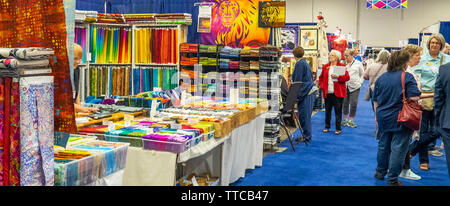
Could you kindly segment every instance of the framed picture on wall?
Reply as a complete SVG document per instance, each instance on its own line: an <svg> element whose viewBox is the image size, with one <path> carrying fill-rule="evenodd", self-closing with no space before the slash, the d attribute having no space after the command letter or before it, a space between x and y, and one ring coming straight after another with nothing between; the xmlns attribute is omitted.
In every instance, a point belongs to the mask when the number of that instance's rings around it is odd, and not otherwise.
<svg viewBox="0 0 450 206"><path fill-rule="evenodd" d="M298 45L298 27L294 26L288 27L281 28L281 39L280 37L281 42L282 52L283 54L287 54L292 53L294 48Z"/></svg>
<svg viewBox="0 0 450 206"><path fill-rule="evenodd" d="M270 27L274 28L279 27L284 27L285 25L286 13L286 2L284 1L278 1L280 2L272 1L260 1L259 4L259 27Z"/></svg>
<svg viewBox="0 0 450 206"><path fill-rule="evenodd" d="M315 26L300 26L299 29L299 39L298 37L299 46L304 47L302 48L306 51L317 51L318 49L318 28Z"/></svg>

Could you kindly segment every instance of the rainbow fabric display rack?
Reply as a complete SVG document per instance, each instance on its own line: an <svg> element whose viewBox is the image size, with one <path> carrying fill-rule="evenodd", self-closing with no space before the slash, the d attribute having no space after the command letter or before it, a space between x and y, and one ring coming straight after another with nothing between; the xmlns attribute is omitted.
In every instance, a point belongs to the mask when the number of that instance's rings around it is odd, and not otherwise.
<svg viewBox="0 0 450 206"><path fill-rule="evenodd" d="M77 11L75 34L75 42L82 46L84 55L82 63L79 67L80 73L79 87L80 101L84 102L90 96L106 98L116 95L126 97L153 90L155 86L165 90L175 88L178 84L178 73L179 45L187 39L187 26L192 24L191 15L187 14L104 14L87 11Z"/></svg>

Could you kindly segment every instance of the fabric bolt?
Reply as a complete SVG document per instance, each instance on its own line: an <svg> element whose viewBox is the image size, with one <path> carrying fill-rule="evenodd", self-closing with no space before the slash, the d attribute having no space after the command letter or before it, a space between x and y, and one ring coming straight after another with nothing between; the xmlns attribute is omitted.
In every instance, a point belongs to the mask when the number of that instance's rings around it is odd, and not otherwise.
<svg viewBox="0 0 450 206"><path fill-rule="evenodd" d="M5 58L12 57L23 60L36 60L47 59L54 55L54 51L53 50L49 48L30 47L28 48L0 48L0 58Z"/></svg>
<svg viewBox="0 0 450 206"><path fill-rule="evenodd" d="M10 129L10 115L8 115L10 112L11 103L10 99L11 93L12 78L11 77L8 77L4 78L4 85L5 83L4 90L4 115L3 122L4 120L3 135L3 156L1 157L3 160L3 185L5 186L9 186L9 161L10 139L9 135Z"/></svg>
<svg viewBox="0 0 450 206"><path fill-rule="evenodd" d="M54 106L53 101L53 77L26 77L20 79L20 134L21 138L20 145L20 185L25 186L40 186L38 185L52 186L54 181L54 160L53 147L54 125L53 112Z"/></svg>
<svg viewBox="0 0 450 206"><path fill-rule="evenodd" d="M4 125L3 120L5 117L4 109L5 99L5 86L4 79L2 78L0 78L0 119L3 121L0 121L0 186L4 186L3 176L4 176L3 156L4 152L3 138L4 134L4 129L3 131Z"/></svg>

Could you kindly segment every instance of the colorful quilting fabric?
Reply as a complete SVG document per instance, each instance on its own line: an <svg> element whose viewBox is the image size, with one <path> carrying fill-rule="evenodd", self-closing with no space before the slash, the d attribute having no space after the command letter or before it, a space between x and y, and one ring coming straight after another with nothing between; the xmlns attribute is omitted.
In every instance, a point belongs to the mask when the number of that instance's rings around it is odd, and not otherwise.
<svg viewBox="0 0 450 206"><path fill-rule="evenodd" d="M13 79L11 87L11 98L10 121L10 132L9 139L10 137L9 170L9 186L20 186L20 121L20 105L19 98L20 100L19 91L19 84L18 79Z"/></svg>
<svg viewBox="0 0 450 206"><path fill-rule="evenodd" d="M4 153L3 138L3 130L4 126L3 121L5 115L4 112L5 95L4 92L5 88L4 87L4 79L2 78L0 78L0 120L1 118L0 125L0 186L3 186L3 177L4 173L3 164L3 158L2 158Z"/></svg>
<svg viewBox="0 0 450 206"><path fill-rule="evenodd" d="M138 28L135 33L136 43L136 57L137 63L143 63L172 64L176 64L178 59L177 57L178 51L178 29L144 28Z"/></svg>
<svg viewBox="0 0 450 206"><path fill-rule="evenodd" d="M25 77L20 79L20 134L21 138L20 145L20 185L25 186L52 186L54 182L54 155L53 151L54 125L53 113L54 109L53 101L53 77L48 76L46 77Z"/></svg>
<svg viewBox="0 0 450 206"><path fill-rule="evenodd" d="M12 78L10 77L6 77L5 79L4 77L5 88L4 93L5 95L4 100L5 98L4 105L4 115L3 122L4 120L3 137L3 185L8 186L9 184L9 160L10 140L9 136L10 128L10 115L8 115L10 111L11 103L10 98L11 94L11 90Z"/></svg>
<svg viewBox="0 0 450 206"><path fill-rule="evenodd" d="M0 2L0 14L1 18L0 35L0 47L9 48L40 47L51 48L54 52L56 58L50 62L55 79L54 83L55 127L56 131L71 133L76 133L72 87L70 79L70 67L68 61L66 38L67 34L65 20L65 14L63 0L35 0L32 4L27 0L4 0ZM15 25L13 26L4 26L6 25Z"/></svg>
<svg viewBox="0 0 450 206"><path fill-rule="evenodd" d="M367 9L396 9L407 8L408 6L408 0L367 0Z"/></svg>

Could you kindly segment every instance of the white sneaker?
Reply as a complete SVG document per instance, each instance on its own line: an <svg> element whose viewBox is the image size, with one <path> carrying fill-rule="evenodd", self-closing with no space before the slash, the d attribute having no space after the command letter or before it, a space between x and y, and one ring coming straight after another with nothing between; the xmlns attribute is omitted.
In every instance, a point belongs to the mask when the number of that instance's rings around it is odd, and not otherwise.
<svg viewBox="0 0 450 206"><path fill-rule="evenodd" d="M404 169L403 169L399 176L400 177L407 179L416 180L420 180L421 178L421 177L411 171L411 169L406 170Z"/></svg>
<svg viewBox="0 0 450 206"><path fill-rule="evenodd" d="M431 150L433 151L429 151L429 155L430 154L434 156L439 157L443 156L443 153L438 151L439 150Z"/></svg>

